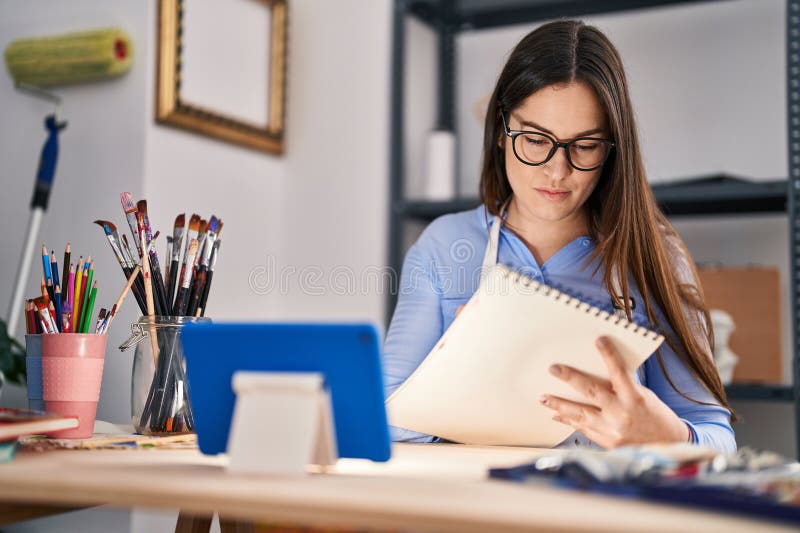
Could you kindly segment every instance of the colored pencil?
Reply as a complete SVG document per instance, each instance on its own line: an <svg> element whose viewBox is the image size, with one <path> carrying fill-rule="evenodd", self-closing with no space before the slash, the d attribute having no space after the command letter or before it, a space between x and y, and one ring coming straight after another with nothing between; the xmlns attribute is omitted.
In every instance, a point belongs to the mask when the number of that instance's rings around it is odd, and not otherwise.
<svg viewBox="0 0 800 533"><path fill-rule="evenodd" d="M94 272L93 261L89 266L84 282L83 287L84 287L81 308L81 312L77 323L81 326L81 332L86 333L84 326L87 326L87 319L91 313L91 309L87 308L87 304L89 303L91 296L91 290L94 286L92 285Z"/></svg>
<svg viewBox="0 0 800 533"><path fill-rule="evenodd" d="M56 318L56 325L59 331L62 331L62 297L60 285L56 285L54 291L54 301L53 301Z"/></svg>
<svg viewBox="0 0 800 533"><path fill-rule="evenodd" d="M43 272L45 280L44 282L47 289L49 298L52 299L53 296L52 289L49 288L48 282L52 283L52 277L51 266L48 253L45 245L43 242L42 250L42 254Z"/></svg>
<svg viewBox="0 0 800 533"><path fill-rule="evenodd" d="M67 291L67 302L70 314L72 314L74 306L75 275L75 268L73 264L69 264L69 269Z"/></svg>
<svg viewBox="0 0 800 533"><path fill-rule="evenodd" d="M91 322L91 318L96 299L97 291L97 283L98 282L94 281L89 295L87 304L82 312L84 315L83 320L81 326L81 333L89 333L89 329Z"/></svg>
<svg viewBox="0 0 800 533"><path fill-rule="evenodd" d="M37 318L36 309L33 300L28 300L28 306L27 311L30 323L31 323L31 329L32 333L41 333L41 332Z"/></svg>
<svg viewBox="0 0 800 533"><path fill-rule="evenodd" d="M51 251L50 257L51 271L53 280L53 284L54 288L61 285L60 278L59 280L58 266L54 251Z"/></svg>
<svg viewBox="0 0 800 533"><path fill-rule="evenodd" d="M74 297L72 303L72 311L73 329L74 329L80 315L80 309L82 301L83 275L83 257L80 256L75 268L75 276Z"/></svg>
<svg viewBox="0 0 800 533"><path fill-rule="evenodd" d="M62 284L66 283L69 271L70 266L71 252L71 248L70 243L67 243L64 254L64 260L62 268L63 268L63 273L61 278Z"/></svg>

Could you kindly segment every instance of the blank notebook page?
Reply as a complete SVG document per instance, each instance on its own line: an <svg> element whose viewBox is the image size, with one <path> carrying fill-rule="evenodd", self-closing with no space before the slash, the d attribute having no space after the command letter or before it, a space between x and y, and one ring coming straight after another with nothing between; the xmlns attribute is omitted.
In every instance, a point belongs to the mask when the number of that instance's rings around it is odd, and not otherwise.
<svg viewBox="0 0 800 533"><path fill-rule="evenodd" d="M607 336L620 352L627 370L632 374L662 344L663 336L562 293L501 265L497 265L487 272L476 292L418 368L387 400L389 424L467 444L553 447L575 431L570 427L552 420L553 411L541 405L538 400L543 393L584 401L576 391L550 374L548 368L555 363L568 365L607 379L609 373L594 343L599 336Z"/></svg>

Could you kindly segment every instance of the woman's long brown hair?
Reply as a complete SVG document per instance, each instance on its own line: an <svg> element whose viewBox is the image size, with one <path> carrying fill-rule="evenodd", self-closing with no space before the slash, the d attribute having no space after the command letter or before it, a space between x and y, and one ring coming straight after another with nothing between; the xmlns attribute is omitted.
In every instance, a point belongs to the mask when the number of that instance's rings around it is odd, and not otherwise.
<svg viewBox="0 0 800 533"><path fill-rule="evenodd" d="M634 115L622 62L617 50L602 32L579 21L563 20L544 25L530 33L514 48L501 74L487 108L480 187L482 200L490 213L496 216L502 204L512 193L505 169L504 135L500 114L513 112L528 96L545 87L581 81L594 89L605 110L611 134L616 146L603 168L598 184L587 202L589 230L597 245L591 260L598 260L598 268L603 268L603 284L631 318L629 276L621 275L615 280L616 273L628 273L641 293L647 317L653 327L663 330L668 325L676 335L665 338L669 345L720 404L732 412L712 357L713 334L695 266L681 239L656 204L647 179L641 155ZM695 402L676 387L666 370L661 354L657 352L656 357L670 384L679 394ZM660 309L667 324L661 323L655 308Z"/></svg>

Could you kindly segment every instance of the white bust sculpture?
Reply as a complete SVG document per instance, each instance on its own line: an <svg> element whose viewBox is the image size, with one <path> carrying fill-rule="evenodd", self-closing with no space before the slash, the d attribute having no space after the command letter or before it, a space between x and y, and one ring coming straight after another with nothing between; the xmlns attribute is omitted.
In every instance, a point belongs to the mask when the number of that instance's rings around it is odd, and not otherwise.
<svg viewBox="0 0 800 533"><path fill-rule="evenodd" d="M735 366L739 360L738 356L731 351L728 345L729 340L732 333L735 329L735 325L732 318L727 312L717 309L711 309L710 313L715 342L714 353L714 358L721 380L723 384L730 384L732 380Z"/></svg>

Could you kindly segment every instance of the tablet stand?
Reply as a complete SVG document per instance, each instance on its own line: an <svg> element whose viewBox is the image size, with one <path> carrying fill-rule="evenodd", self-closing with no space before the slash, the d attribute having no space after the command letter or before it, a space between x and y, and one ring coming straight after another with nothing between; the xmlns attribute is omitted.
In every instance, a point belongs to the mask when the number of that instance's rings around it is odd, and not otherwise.
<svg viewBox="0 0 800 533"><path fill-rule="evenodd" d="M240 371L233 374L232 383L236 396L236 401L227 448L230 459L228 468L229 472L277 474L304 474L308 464L331 465L335 463L337 455L330 396L321 373L246 372Z"/></svg>

